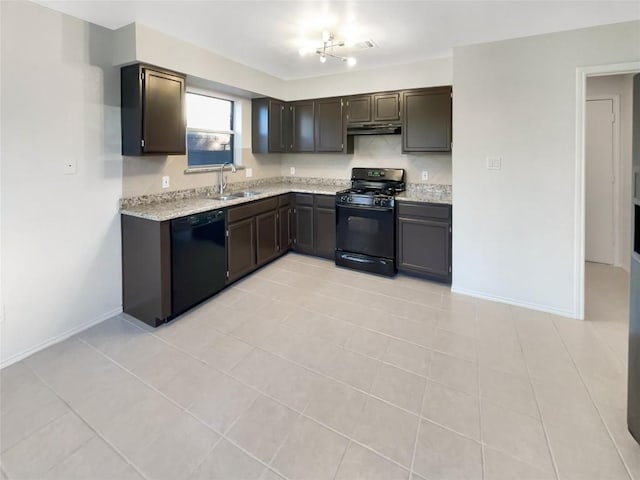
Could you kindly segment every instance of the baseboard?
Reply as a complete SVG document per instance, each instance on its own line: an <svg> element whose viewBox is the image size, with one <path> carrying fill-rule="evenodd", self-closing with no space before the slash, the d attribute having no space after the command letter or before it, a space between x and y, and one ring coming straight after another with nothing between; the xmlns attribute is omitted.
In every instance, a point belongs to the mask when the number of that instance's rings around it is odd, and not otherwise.
<svg viewBox="0 0 640 480"><path fill-rule="evenodd" d="M528 303L505 297L491 295L486 293L462 288L459 288L452 285L451 290L454 293L471 296L477 298L511 305L525 308L553 314L569 318L582 320L575 311L564 310L533 303Z"/></svg>
<svg viewBox="0 0 640 480"><path fill-rule="evenodd" d="M73 328L59 335L53 337L37 345L22 352L12 356L0 363L0 369L4 368L25 358L52 345L67 339L76 334L110 318L123 312L122 306L121 306L110 311L106 312L98 317Z"/></svg>

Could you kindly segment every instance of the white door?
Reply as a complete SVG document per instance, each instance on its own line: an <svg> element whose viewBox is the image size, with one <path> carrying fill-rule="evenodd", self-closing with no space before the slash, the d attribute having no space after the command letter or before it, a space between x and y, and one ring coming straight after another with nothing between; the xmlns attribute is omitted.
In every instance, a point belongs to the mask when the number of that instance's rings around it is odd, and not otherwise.
<svg viewBox="0 0 640 480"><path fill-rule="evenodd" d="M610 264L614 264L614 178L613 137L614 115L612 98L600 100L587 100L586 105L586 124L585 135L586 169L585 176L586 188L585 192L586 200L585 224L586 232L586 261Z"/></svg>

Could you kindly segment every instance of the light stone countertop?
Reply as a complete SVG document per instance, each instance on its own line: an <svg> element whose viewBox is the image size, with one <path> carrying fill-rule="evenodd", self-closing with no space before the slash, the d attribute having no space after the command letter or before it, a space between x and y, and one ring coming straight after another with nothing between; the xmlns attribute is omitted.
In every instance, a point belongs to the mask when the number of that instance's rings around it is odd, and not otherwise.
<svg viewBox="0 0 640 480"><path fill-rule="evenodd" d="M346 188L345 186L327 185L316 185L284 183L280 184L263 185L248 189L260 193L253 196L222 201L203 195L203 196L125 207L120 210L121 214L143 218L156 221L163 221L212 210L224 208L292 192L333 195L337 192Z"/></svg>
<svg viewBox="0 0 640 480"><path fill-rule="evenodd" d="M404 200L408 201L425 203L452 204L451 193L449 192L431 192L407 190L407 191L401 193L396 196L396 200L400 201Z"/></svg>

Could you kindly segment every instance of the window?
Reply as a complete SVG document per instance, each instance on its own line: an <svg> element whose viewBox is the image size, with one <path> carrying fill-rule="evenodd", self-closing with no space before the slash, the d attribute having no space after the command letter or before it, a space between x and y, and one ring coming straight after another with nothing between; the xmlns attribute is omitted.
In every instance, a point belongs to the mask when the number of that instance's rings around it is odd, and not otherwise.
<svg viewBox="0 0 640 480"><path fill-rule="evenodd" d="M215 165L220 165L227 162L234 163L234 141L233 118L234 102L209 96L191 93L186 93L187 124L187 143L188 167L201 167Z"/></svg>

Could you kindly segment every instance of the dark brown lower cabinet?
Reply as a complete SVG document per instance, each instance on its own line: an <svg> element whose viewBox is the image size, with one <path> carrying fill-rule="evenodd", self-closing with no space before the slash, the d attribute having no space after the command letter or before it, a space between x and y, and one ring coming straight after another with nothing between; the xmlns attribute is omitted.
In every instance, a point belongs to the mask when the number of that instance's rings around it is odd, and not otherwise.
<svg viewBox="0 0 640 480"><path fill-rule="evenodd" d="M252 217L229 224L227 230L228 234L227 257L228 282L232 282L255 269L257 264L255 248L256 244L255 219Z"/></svg>
<svg viewBox="0 0 640 480"><path fill-rule="evenodd" d="M331 259L335 258L336 238L335 196L323 195L314 195L314 220L315 254L319 256Z"/></svg>
<svg viewBox="0 0 640 480"><path fill-rule="evenodd" d="M229 208L227 213L228 227L227 257L228 265L228 282L230 283L240 278L275 258L288 250L291 243L290 234L283 238L283 231L290 232L290 219L289 194L279 196L256 201ZM283 224L281 219L283 212L288 212Z"/></svg>
<svg viewBox="0 0 640 480"><path fill-rule="evenodd" d="M294 200L295 234L293 249L298 252L333 259L335 248L335 195L318 195L302 193L297 193Z"/></svg>
<svg viewBox="0 0 640 480"><path fill-rule="evenodd" d="M451 283L451 224L452 218L450 205L409 202L397 202L397 267L399 271L418 274L442 281Z"/></svg>

